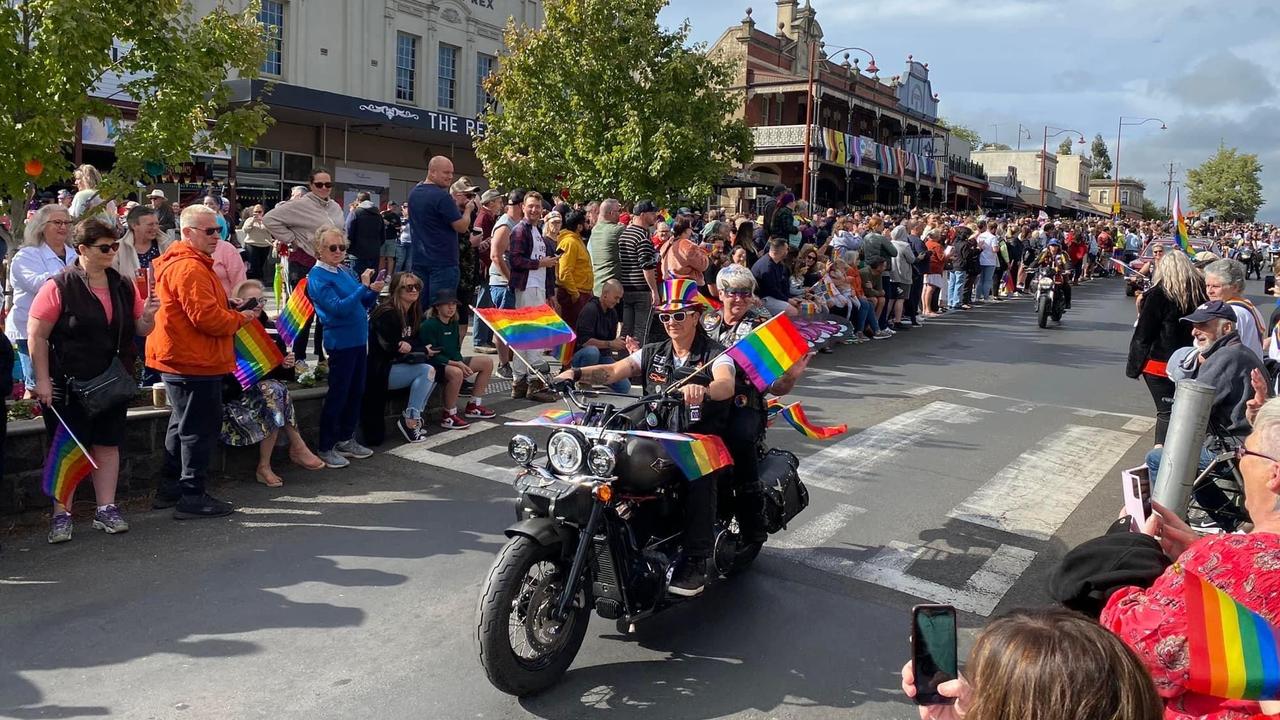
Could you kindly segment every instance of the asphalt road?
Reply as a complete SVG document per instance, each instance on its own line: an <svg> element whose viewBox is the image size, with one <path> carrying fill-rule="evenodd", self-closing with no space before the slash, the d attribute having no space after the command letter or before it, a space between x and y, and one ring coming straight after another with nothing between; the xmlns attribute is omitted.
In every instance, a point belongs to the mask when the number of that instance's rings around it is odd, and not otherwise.
<svg viewBox="0 0 1280 720"><path fill-rule="evenodd" d="M1143 386L1122 373L1134 313L1117 279L1078 287L1075 306L1060 326L1037 329L1030 302L1018 300L958 314L896 337L819 356L796 394L816 422L848 422L848 435L815 443L786 428L771 431L771 442L799 453L813 504L770 544L752 571L620 637L611 622L595 619L575 664L558 688L520 701L492 690L479 667L471 632L479 587L514 510L502 449L511 431L491 424L378 454L344 471L284 471L285 489L271 491L247 479L222 489L242 510L228 519L175 523L163 512L134 512L126 536L96 534L82 521L71 544L47 546L42 533L7 539L0 561L0 717L233 718L915 718L898 691L897 671L907 657L908 609L919 602L949 602L961 608L962 654L986 619L1009 609L1046 603L1045 578L1066 549L1100 532L1121 506L1116 470L1137 465L1150 444L1150 400ZM506 417L530 417L530 405L493 402Z"/></svg>

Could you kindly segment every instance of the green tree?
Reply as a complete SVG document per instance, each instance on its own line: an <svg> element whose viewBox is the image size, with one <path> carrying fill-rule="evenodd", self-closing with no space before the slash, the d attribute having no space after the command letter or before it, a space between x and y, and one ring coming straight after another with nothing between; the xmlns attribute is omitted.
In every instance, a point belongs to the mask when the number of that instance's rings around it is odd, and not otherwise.
<svg viewBox="0 0 1280 720"><path fill-rule="evenodd" d="M1092 142L1091 149L1091 158L1092 168L1090 176L1091 179L1107 179L1111 178L1112 163L1106 143L1103 139L1102 135L1098 132Z"/></svg>
<svg viewBox="0 0 1280 720"><path fill-rule="evenodd" d="M1168 219L1168 214L1166 210L1159 207L1151 200L1144 197L1142 204L1142 208L1141 213L1144 220L1161 220Z"/></svg>
<svg viewBox="0 0 1280 720"><path fill-rule="evenodd" d="M730 66L708 56L704 43L687 48L688 22L673 31L658 28L657 17L667 0L546 0L544 26L536 29L509 24L504 38L509 51L485 86L498 102L497 110L485 114L486 132L476 140L476 151L494 185L568 190L574 198L653 198L660 202L711 195L713 185L734 168L751 160L753 135L740 117L743 101L742 94L725 90L734 83Z"/></svg>
<svg viewBox="0 0 1280 720"><path fill-rule="evenodd" d="M966 126L946 120L945 118L939 118L937 123L949 131L950 136L964 142L969 144L971 150L979 150L983 144L980 135L974 130Z"/></svg>
<svg viewBox="0 0 1280 720"><path fill-rule="evenodd" d="M1057 154L1062 155L1073 155L1073 143L1071 138L1068 137L1063 139L1058 147Z"/></svg>
<svg viewBox="0 0 1280 720"><path fill-rule="evenodd" d="M164 165L190 161L192 151L221 149L253 141L271 121L261 103L228 109L229 90L222 82L231 76L255 78L267 49L262 26L257 19L259 0L250 0L241 11L219 5L202 18L195 18L189 0L151 0L144 8L132 0L6 0L0 3L0 61L10 82L0 83L0 197L10 199L12 221L21 225L28 181L42 186L71 177L69 156L77 122L86 117L118 119L121 111L93 93L106 80L120 76L117 96L137 102L137 120L115 134L115 165L105 175L99 189L104 198L118 197Z"/></svg>
<svg viewBox="0 0 1280 720"><path fill-rule="evenodd" d="M1262 167L1256 154L1240 154L1235 147L1228 148L1221 144L1216 154L1197 167L1188 171L1186 184L1189 195L1189 203L1200 212L1209 211L1224 219L1233 220L1253 221L1260 207L1265 203L1259 178Z"/></svg>

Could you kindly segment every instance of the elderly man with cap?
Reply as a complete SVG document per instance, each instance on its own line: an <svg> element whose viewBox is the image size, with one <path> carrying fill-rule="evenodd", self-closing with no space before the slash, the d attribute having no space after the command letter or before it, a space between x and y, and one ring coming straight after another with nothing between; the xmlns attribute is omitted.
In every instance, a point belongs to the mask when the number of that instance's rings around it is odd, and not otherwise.
<svg viewBox="0 0 1280 720"><path fill-rule="evenodd" d="M461 187L454 180L454 168L451 160L443 156L435 156L429 161L426 178L411 190L408 197L409 221L412 252L412 269L424 282L421 300L425 307L441 288L458 289L461 280L459 242L459 235L469 233L478 205L471 196L478 190L463 178Z"/></svg>
<svg viewBox="0 0 1280 720"><path fill-rule="evenodd" d="M178 223L172 208L164 192L158 188L152 190L147 196L151 208L155 213L161 232L170 235L172 241L172 233L176 231Z"/></svg>
<svg viewBox="0 0 1280 720"><path fill-rule="evenodd" d="M1252 430L1246 412L1248 403L1255 394L1250 382L1254 372L1267 376L1261 360L1240 341L1234 309L1221 301L1211 300L1180 320L1192 324L1193 346L1175 351L1168 361L1168 374L1173 381L1189 379L1214 388L1215 396L1210 413L1205 447L1201 451L1199 466L1201 470L1207 467L1217 453L1234 446ZM1203 527L1209 527L1216 509L1226 504L1226 498L1216 486L1210 483L1197 490L1196 499L1210 517L1192 519ZM1164 448L1156 448L1147 454L1146 461L1151 479L1156 479Z"/></svg>
<svg viewBox="0 0 1280 720"><path fill-rule="evenodd" d="M637 428L718 435L723 437L735 387L736 367L732 359L722 354L724 347L708 336L701 326L701 304L691 296L663 298L653 309L666 333L666 339L649 343L611 364L572 368L559 374L555 380L585 382L595 385L617 383L638 374L643 378L645 396L667 392L678 384L683 402L680 406L663 405L659 411L648 412L636 422ZM715 476L696 478L688 487L684 534L685 562L672 579L669 590L673 594L689 597L701 594L706 580L706 562L712 554L715 507ZM678 285L666 282L661 293L665 295Z"/></svg>

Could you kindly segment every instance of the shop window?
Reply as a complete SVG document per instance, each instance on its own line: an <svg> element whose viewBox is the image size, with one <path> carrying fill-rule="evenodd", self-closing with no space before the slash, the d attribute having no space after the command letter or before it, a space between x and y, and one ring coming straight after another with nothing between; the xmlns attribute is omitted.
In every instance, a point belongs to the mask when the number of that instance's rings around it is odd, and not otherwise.
<svg viewBox="0 0 1280 720"><path fill-rule="evenodd" d="M237 157L237 171L274 173L278 178L281 166L281 155L279 151L260 148L239 147Z"/></svg>
<svg viewBox="0 0 1280 720"><path fill-rule="evenodd" d="M1109 202L1109 190L1099 190L1099 203L1105 204Z"/></svg>
<svg viewBox="0 0 1280 720"><path fill-rule="evenodd" d="M409 103L416 103L416 75L419 38L413 35L398 32L397 40L396 63L396 100Z"/></svg>
<svg viewBox="0 0 1280 720"><path fill-rule="evenodd" d="M279 0L262 0L258 18L263 27L263 37L267 47L266 57L261 67L261 72L266 75L283 76L283 43L285 27L285 3Z"/></svg>
<svg viewBox="0 0 1280 720"><path fill-rule="evenodd" d="M312 156L285 152L282 159L284 181L290 183L305 184L309 182L310 174L314 161Z"/></svg>
<svg viewBox="0 0 1280 720"><path fill-rule="evenodd" d="M442 43L439 45L438 60L438 71L437 104L442 109L453 110L456 106L457 69L457 62L460 48Z"/></svg>
<svg viewBox="0 0 1280 720"><path fill-rule="evenodd" d="M485 90L484 81L496 70L497 62L496 57L480 53L477 58L476 116L481 115L495 104L495 99Z"/></svg>

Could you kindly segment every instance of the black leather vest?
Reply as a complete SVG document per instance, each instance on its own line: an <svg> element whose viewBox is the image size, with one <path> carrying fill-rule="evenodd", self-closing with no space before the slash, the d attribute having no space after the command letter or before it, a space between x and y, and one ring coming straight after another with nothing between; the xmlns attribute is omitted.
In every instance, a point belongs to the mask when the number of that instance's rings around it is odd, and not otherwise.
<svg viewBox="0 0 1280 720"><path fill-rule="evenodd" d="M62 301L62 310L50 334L50 377L58 384L66 378L90 379L105 371L118 354L129 368L135 355L133 343L135 332L135 291L113 268L106 269L113 308L113 320L108 324L104 307L89 286L87 275L77 264L53 277Z"/></svg>
<svg viewBox="0 0 1280 720"><path fill-rule="evenodd" d="M693 373L722 351L723 347L700 332L695 339L685 364L677 368L671 340L647 344L642 349L642 369L645 395L655 394L693 375L689 383L708 386L713 379L709 367ZM723 426L729 407L729 401L706 400L698 410L699 420L693 421L689 408L681 406L680 414L668 413L666 417L657 416L657 425L647 421L645 429L658 429L678 432L717 433ZM655 413L649 413L646 419L652 421Z"/></svg>
<svg viewBox="0 0 1280 720"><path fill-rule="evenodd" d="M703 327L714 341L727 348L749 334L757 327L771 319L767 314L751 311L741 320L732 326L725 323L722 316L718 313L713 314L709 313L703 318ZM764 394L758 391L743 368L737 367L735 375L735 389L731 403L735 409L753 409L762 412L766 412L766 400Z"/></svg>

